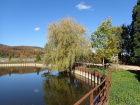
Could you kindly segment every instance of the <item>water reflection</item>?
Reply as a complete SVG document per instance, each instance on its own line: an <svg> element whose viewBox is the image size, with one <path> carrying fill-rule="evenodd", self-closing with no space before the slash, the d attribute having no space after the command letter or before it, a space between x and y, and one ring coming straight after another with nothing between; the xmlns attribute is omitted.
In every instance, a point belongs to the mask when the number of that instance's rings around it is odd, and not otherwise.
<svg viewBox="0 0 140 105"><path fill-rule="evenodd" d="M31 73L36 72L38 76L40 74L38 73L44 69L33 67L21 67L23 68L19 67L9 67L7 68L0 68L0 76L3 76L9 74L10 77L12 74L22 74L20 75L27 73Z"/></svg>
<svg viewBox="0 0 140 105"><path fill-rule="evenodd" d="M88 86L82 82L75 78L77 77L72 74L68 73L56 72L49 72L48 70L44 70L40 68L26 67L20 68L13 67L15 68L0 68L0 97L1 97L0 101L0 105L72 105L76 102L82 97L89 91L93 88L92 86ZM89 99L88 99L82 103L84 105L89 102Z"/></svg>
<svg viewBox="0 0 140 105"><path fill-rule="evenodd" d="M39 73L41 69L42 68L35 68L37 73L38 76L39 74Z"/></svg>
<svg viewBox="0 0 140 105"><path fill-rule="evenodd" d="M44 95L45 93L44 97L44 101L46 105L73 105L78 100L82 97L90 90L92 89L90 88L85 87L82 83L81 83L75 80L75 77L69 73L66 74L59 72L57 76L49 72L48 73L44 73L43 76L47 78L44 80L43 81L43 85Z"/></svg>
<svg viewBox="0 0 140 105"><path fill-rule="evenodd" d="M10 68L9 67L8 74L9 72L9 76L11 76L12 70L14 69Z"/></svg>

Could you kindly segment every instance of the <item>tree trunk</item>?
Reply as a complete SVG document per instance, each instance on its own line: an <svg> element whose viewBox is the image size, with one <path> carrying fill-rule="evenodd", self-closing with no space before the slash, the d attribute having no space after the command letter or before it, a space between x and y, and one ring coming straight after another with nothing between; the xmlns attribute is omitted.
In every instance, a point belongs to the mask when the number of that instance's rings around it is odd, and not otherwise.
<svg viewBox="0 0 140 105"><path fill-rule="evenodd" d="M104 65L104 56L103 58L103 67Z"/></svg>

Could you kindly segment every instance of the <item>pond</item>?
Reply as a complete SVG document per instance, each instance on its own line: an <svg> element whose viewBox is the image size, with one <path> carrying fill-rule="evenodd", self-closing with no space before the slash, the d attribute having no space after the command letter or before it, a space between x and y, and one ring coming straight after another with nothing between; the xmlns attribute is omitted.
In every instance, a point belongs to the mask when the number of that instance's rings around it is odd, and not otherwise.
<svg viewBox="0 0 140 105"><path fill-rule="evenodd" d="M69 73L55 72L50 72L47 70L46 70L39 68L29 68L26 67L22 68L0 68L0 105L72 105L76 102L88 92L93 88L89 86L88 87L84 84L78 81L74 75ZM84 104L87 103L86 101Z"/></svg>

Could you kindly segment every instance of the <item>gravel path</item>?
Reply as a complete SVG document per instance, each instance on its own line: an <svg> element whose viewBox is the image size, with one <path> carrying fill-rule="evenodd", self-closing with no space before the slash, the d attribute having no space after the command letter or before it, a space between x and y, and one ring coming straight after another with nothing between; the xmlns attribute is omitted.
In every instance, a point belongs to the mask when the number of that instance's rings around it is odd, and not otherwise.
<svg viewBox="0 0 140 105"><path fill-rule="evenodd" d="M140 70L140 67L139 66L135 66L125 65L119 65L119 69L120 68L127 70Z"/></svg>

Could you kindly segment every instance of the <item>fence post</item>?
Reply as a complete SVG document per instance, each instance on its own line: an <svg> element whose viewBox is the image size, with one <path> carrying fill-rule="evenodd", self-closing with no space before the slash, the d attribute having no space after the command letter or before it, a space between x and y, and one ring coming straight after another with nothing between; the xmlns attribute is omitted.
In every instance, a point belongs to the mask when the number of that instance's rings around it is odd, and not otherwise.
<svg viewBox="0 0 140 105"><path fill-rule="evenodd" d="M110 70L111 82L111 88L112 86L112 72Z"/></svg>
<svg viewBox="0 0 140 105"><path fill-rule="evenodd" d="M90 96L90 105L93 105L93 91Z"/></svg>
<svg viewBox="0 0 140 105"><path fill-rule="evenodd" d="M110 71L108 70L107 83L107 103L109 103L109 82L110 78L109 80L110 76Z"/></svg>

